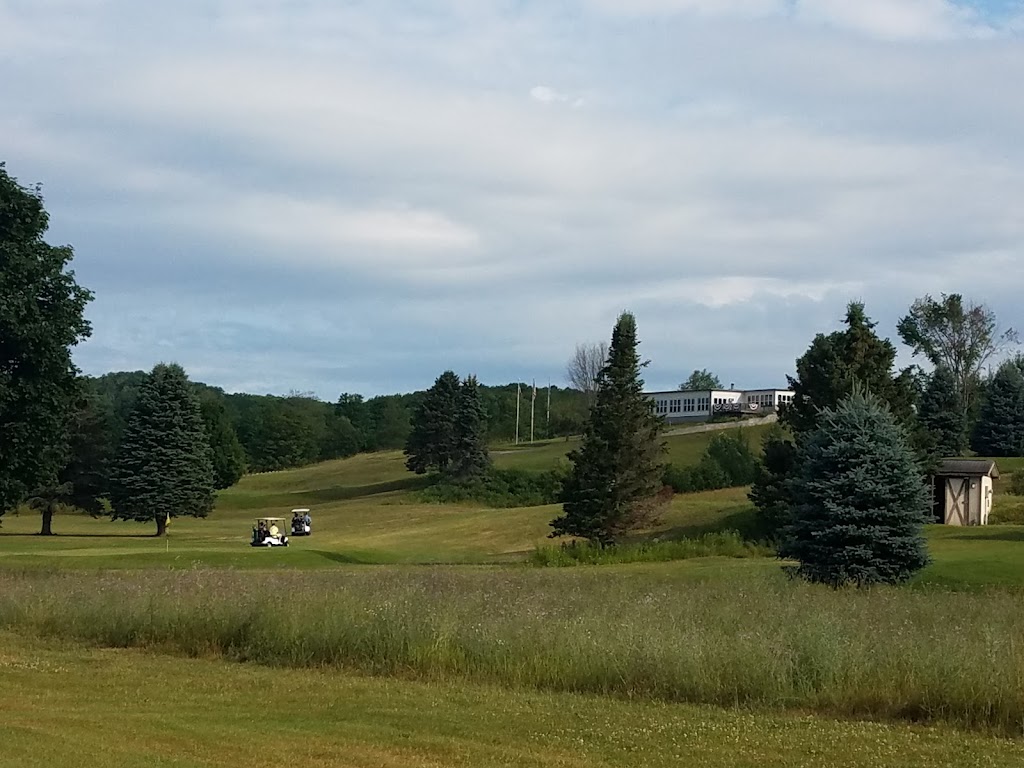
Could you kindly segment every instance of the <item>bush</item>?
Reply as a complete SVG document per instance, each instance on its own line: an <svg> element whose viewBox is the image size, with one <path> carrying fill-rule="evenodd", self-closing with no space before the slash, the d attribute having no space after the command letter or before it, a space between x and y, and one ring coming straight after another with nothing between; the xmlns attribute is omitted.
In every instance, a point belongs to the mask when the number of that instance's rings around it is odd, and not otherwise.
<svg viewBox="0 0 1024 768"><path fill-rule="evenodd" d="M493 507L506 508L541 506L559 503L562 484L568 470L563 464L551 470L539 472L516 468L506 469L490 468L486 475L464 482L458 482L443 478L421 492L420 497L424 502L448 504L452 503L477 502Z"/></svg>
<svg viewBox="0 0 1024 768"><path fill-rule="evenodd" d="M746 541L736 531L725 531L718 533L710 533L699 537L665 541L654 540L647 542L611 545L603 547L584 541L576 541L557 547L547 546L537 547L530 556L529 563L536 566L560 567L580 565L593 565L640 562L660 562L717 556L734 558L769 557L774 555L774 550L765 545Z"/></svg>
<svg viewBox="0 0 1024 768"><path fill-rule="evenodd" d="M1016 471L1012 474L1009 486L1009 493L1018 496L1024 496L1024 469Z"/></svg>
<svg viewBox="0 0 1024 768"><path fill-rule="evenodd" d="M710 442L700 462L696 466L678 467L670 464L666 465L663 475L663 483L678 493L689 493L749 485L756 477L758 466L757 457L750 448L744 432L733 435L724 434L715 436Z"/></svg>

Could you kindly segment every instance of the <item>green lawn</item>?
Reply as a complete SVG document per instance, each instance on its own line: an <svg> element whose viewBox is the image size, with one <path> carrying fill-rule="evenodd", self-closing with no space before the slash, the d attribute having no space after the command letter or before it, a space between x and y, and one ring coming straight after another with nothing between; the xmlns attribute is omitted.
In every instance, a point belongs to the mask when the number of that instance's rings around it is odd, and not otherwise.
<svg viewBox="0 0 1024 768"><path fill-rule="evenodd" d="M0 634L0 766L23 768L86 766L93 768L231 768L415 766L513 766L546 767L699 765L709 768L842 768L970 766L1007 767L1024 764L1024 743L947 729L883 724L564 694L547 694L460 683L426 683L317 670L285 670L206 659L189 659L129 650L104 650Z"/></svg>

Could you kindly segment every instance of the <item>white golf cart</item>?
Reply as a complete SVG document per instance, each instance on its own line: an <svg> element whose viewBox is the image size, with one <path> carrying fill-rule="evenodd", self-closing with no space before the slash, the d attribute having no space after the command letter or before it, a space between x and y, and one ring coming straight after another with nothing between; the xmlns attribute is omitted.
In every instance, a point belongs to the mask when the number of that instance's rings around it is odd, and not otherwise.
<svg viewBox="0 0 1024 768"><path fill-rule="evenodd" d="M288 537L281 530L285 522L284 518L270 517L265 517L256 519L256 524L253 528L251 546L256 547L267 547L288 546Z"/></svg>
<svg viewBox="0 0 1024 768"><path fill-rule="evenodd" d="M307 508L297 508L292 510L291 530L292 536L311 536L311 523L310 510Z"/></svg>

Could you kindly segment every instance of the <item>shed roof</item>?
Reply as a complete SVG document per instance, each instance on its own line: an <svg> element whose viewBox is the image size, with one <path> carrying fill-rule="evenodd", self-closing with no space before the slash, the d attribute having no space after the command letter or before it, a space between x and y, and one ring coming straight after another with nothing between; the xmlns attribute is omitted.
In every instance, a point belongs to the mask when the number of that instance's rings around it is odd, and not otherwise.
<svg viewBox="0 0 1024 768"><path fill-rule="evenodd" d="M994 478L999 478L998 468L995 461L984 459L974 459L957 458L953 459L945 459L940 462L935 474L939 476L990 476Z"/></svg>

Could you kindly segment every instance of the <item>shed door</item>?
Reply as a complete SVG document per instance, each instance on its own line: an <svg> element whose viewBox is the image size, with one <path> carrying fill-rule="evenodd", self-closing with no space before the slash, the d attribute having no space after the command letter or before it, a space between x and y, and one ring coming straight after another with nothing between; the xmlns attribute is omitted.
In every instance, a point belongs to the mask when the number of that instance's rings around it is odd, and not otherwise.
<svg viewBox="0 0 1024 768"><path fill-rule="evenodd" d="M946 524L964 526L969 524L969 481L965 478L946 478Z"/></svg>

